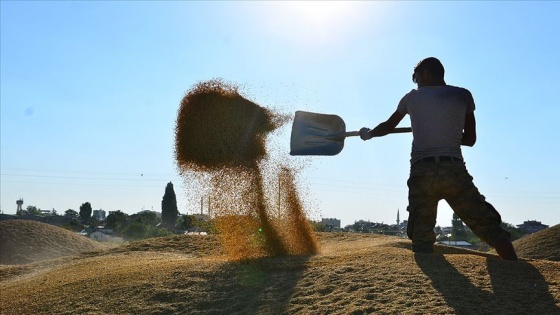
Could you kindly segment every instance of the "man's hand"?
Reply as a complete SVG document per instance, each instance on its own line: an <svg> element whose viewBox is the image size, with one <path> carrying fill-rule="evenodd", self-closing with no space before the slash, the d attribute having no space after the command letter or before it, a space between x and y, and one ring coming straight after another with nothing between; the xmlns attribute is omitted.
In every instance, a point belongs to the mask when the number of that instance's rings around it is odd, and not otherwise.
<svg viewBox="0 0 560 315"><path fill-rule="evenodd" d="M373 137L370 131L371 131L371 129L364 127L359 130L359 135L362 140L368 140L372 138Z"/></svg>
<svg viewBox="0 0 560 315"><path fill-rule="evenodd" d="M365 127L359 130L359 134L362 140L368 140L374 137L379 137L384 136L388 134L395 129L395 128L405 115L406 114L401 114L397 109L389 118L387 121L381 123L373 129L365 128Z"/></svg>

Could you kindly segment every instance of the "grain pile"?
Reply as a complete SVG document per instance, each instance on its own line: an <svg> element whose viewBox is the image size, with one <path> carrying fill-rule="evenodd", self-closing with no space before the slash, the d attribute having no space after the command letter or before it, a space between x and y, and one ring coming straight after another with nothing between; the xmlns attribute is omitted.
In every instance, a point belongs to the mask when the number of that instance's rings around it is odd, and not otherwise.
<svg viewBox="0 0 560 315"><path fill-rule="evenodd" d="M244 261L232 261L222 255L222 247L217 236L178 235L135 242L112 249L41 263L19 266L0 265L0 314L21 315L38 314L74 315L83 314L212 314L216 315L245 314L263 315L278 314L460 314L560 314L560 262L541 260L511 262L499 259L497 255L439 245L435 245L435 254L413 254L410 241L397 237L373 234L353 233L316 233L322 247L319 255L273 257Z"/></svg>
<svg viewBox="0 0 560 315"><path fill-rule="evenodd" d="M554 261L560 261L560 224L556 225L523 237L513 242L515 248L519 257L534 259L544 259Z"/></svg>
<svg viewBox="0 0 560 315"><path fill-rule="evenodd" d="M175 131L175 157L180 172L186 182L199 182L201 186L192 189L203 191L208 204L208 212L220 233L222 243L229 256L234 259L240 259L270 256L313 254L317 252L317 245L312 235L304 212L298 197L292 170L288 167L263 162L267 157L266 139L268 134L285 124L289 117L275 113L247 99L240 94L237 87L221 80L213 80L199 83L186 93L180 104ZM284 200L282 208L280 198L270 194L268 179L276 177L278 186L282 184Z"/></svg>
<svg viewBox="0 0 560 315"><path fill-rule="evenodd" d="M28 220L10 220L0 222L0 264L24 264L72 255L74 255L84 252L98 250L105 248L102 244L62 228L52 225L40 222Z"/></svg>

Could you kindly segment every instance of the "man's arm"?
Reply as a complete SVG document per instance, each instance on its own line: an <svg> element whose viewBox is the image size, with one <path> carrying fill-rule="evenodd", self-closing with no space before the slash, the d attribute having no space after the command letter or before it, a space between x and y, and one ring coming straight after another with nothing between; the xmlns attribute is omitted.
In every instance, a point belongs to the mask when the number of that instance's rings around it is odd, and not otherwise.
<svg viewBox="0 0 560 315"><path fill-rule="evenodd" d="M401 114L397 109L386 121L381 123L373 129L365 128L360 129L359 133L362 140L368 140L374 137L379 137L384 136L388 134L398 125L400 121L404 118L405 114Z"/></svg>
<svg viewBox="0 0 560 315"><path fill-rule="evenodd" d="M462 140L461 144L466 146L470 146L472 147L476 142L477 135L476 134L476 124L474 112L470 112L472 113L468 113L465 117L465 125L464 127Z"/></svg>

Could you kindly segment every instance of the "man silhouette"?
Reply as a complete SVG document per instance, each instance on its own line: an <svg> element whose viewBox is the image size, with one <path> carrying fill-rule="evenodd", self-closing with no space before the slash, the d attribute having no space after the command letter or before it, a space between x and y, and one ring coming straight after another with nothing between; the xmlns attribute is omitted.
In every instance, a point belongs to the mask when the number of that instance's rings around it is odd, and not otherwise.
<svg viewBox="0 0 560 315"><path fill-rule="evenodd" d="M410 115L413 137L411 156L410 176L407 182L409 189L409 205L407 209L409 213L407 234L412 241L412 251L422 253L432 253L436 237L434 231L439 200L445 199L456 214L479 238L495 248L499 256L505 260L517 260L517 256L511 242L509 233L501 227L501 216L492 205L488 203L475 186L463 160L461 145L472 146L476 143L475 105L471 93L466 89L445 84L444 67L437 58L429 57L418 63L411 78L418 87L405 95L400 101L396 110L386 121L371 129L363 127L360 131L360 137L364 140L386 135L397 126L406 114Z"/></svg>

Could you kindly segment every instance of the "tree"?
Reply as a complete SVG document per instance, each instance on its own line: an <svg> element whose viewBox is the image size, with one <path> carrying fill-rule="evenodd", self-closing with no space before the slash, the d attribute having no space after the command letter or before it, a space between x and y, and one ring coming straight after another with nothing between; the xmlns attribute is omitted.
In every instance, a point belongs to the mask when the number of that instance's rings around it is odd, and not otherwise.
<svg viewBox="0 0 560 315"><path fill-rule="evenodd" d="M466 241L467 237L467 233L465 227L463 223L460 219L457 214L453 213L452 226L452 240L457 241Z"/></svg>
<svg viewBox="0 0 560 315"><path fill-rule="evenodd" d="M97 226L101 224L101 221L95 216L91 216L89 220L87 222L88 224L93 226Z"/></svg>
<svg viewBox="0 0 560 315"><path fill-rule="evenodd" d="M194 219L192 225L194 227L199 228L199 229L208 233L217 233L217 229L216 229L212 220L198 220L194 215L193 217Z"/></svg>
<svg viewBox="0 0 560 315"><path fill-rule="evenodd" d="M166 187L164 195L162 201L162 222L166 225L172 226L176 223L179 212L177 206L176 196L174 191L172 182L169 182Z"/></svg>
<svg viewBox="0 0 560 315"><path fill-rule="evenodd" d="M132 222L126 225L122 231L122 235L129 240L138 240L153 237L168 236L173 234L173 233L161 228L156 227L160 220L153 211L146 211L139 214L137 218Z"/></svg>
<svg viewBox="0 0 560 315"><path fill-rule="evenodd" d="M90 203L88 202L86 202L82 204L79 209L79 215L81 219L82 222L88 222L90 219L92 215L92 208Z"/></svg>
<svg viewBox="0 0 560 315"><path fill-rule="evenodd" d="M522 237L522 236L526 234L520 229L516 227L512 224L506 223L507 222L502 222L501 225L502 228L509 232L511 236L511 241L516 240Z"/></svg>
<svg viewBox="0 0 560 315"><path fill-rule="evenodd" d="M149 228L150 227L145 224L144 224L140 221L135 221L127 226L124 230L123 232L123 236L130 240L139 240L145 238L148 232Z"/></svg>
<svg viewBox="0 0 560 315"><path fill-rule="evenodd" d="M62 225L62 227L68 230L75 232L80 232L83 228L83 227L78 221L76 218L72 218L70 222L66 224Z"/></svg>
<svg viewBox="0 0 560 315"><path fill-rule="evenodd" d="M41 213L40 208L39 210L36 206L30 205L26 208L26 211L30 214L41 215Z"/></svg>
<svg viewBox="0 0 560 315"><path fill-rule="evenodd" d="M152 211L146 211L139 213L137 219L136 217L135 222L138 222L142 224L147 225L151 227L155 227L157 224L161 222L161 220L157 217L156 212Z"/></svg>
<svg viewBox="0 0 560 315"><path fill-rule="evenodd" d="M328 232L326 231L332 230L332 226L331 229L329 229L326 225L321 222L315 221L309 221L309 223L311 227L314 232Z"/></svg>
<svg viewBox="0 0 560 315"><path fill-rule="evenodd" d="M187 230L192 227L196 219L193 215L183 215L180 221L180 228L183 230Z"/></svg>
<svg viewBox="0 0 560 315"><path fill-rule="evenodd" d="M106 222L106 226L113 229L114 232L119 234L123 231L126 226L128 215L119 210L112 212L107 216Z"/></svg>
<svg viewBox="0 0 560 315"><path fill-rule="evenodd" d="M65 216L68 217L73 218L77 218L79 217L79 213L72 209L69 209L65 211Z"/></svg>

